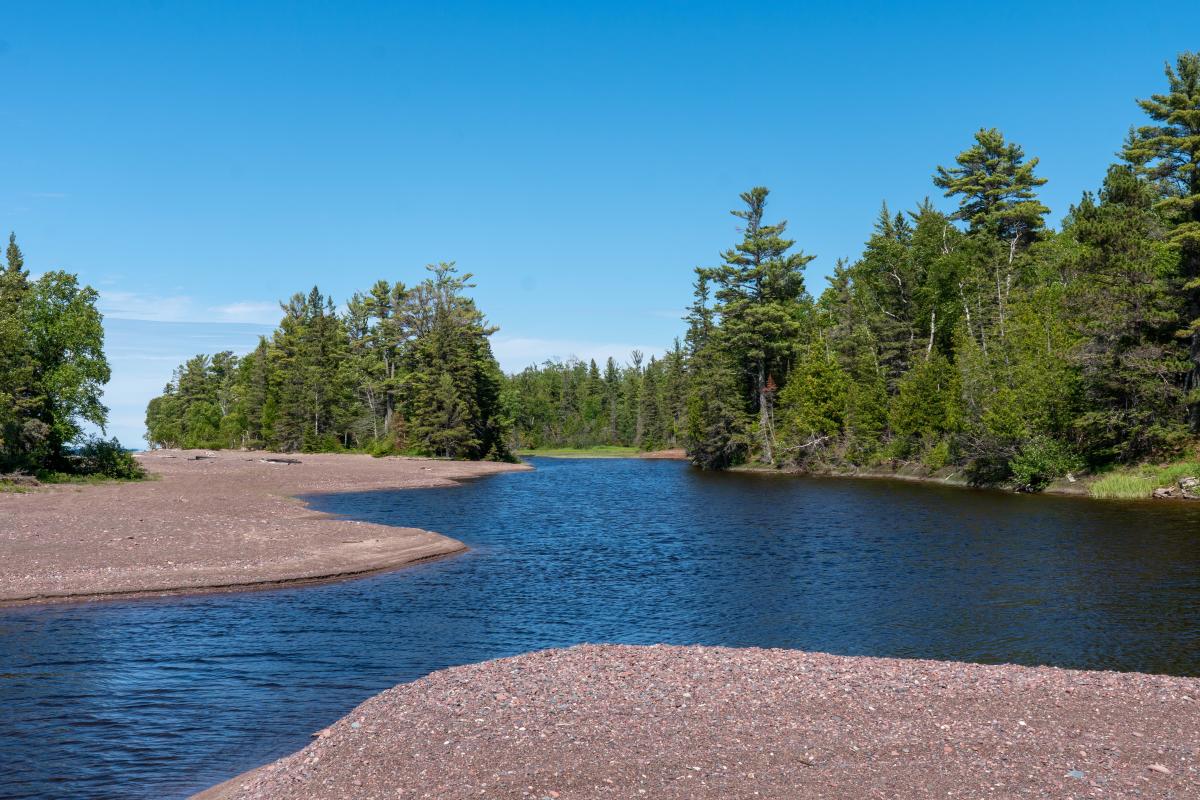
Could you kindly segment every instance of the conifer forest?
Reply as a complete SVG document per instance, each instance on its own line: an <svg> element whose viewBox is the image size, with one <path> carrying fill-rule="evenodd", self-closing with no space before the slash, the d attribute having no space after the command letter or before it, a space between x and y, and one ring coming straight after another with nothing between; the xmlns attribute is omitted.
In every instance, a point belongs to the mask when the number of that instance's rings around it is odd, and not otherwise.
<svg viewBox="0 0 1200 800"><path fill-rule="evenodd" d="M765 186L745 191L732 211L738 231L725 252L692 274L692 299L679 339L661 354L616 354L605 362L549 362L505 377L491 354L484 314L467 295L471 278L442 263L415 285L380 281L339 308L317 289L284 302L278 329L244 357L227 352L191 358L146 412L151 445L420 453L455 458L509 458L517 450L626 444L646 450L680 446L697 466L717 470L751 462L803 470L839 470L898 463L961 468L976 482L1036 489L1070 471L1174 457L1195 444L1200 428L1200 53L1185 52L1166 67L1164 83L1130 109L1133 126L1109 167L1097 165L1097 186L1084 190L1056 230L1048 221L1036 153L991 127L964 136L963 150L932 169L930 191L948 198L948 212L919 197L909 209L881 208L858 259L839 262L825 288L809 286L804 271L813 257L790 237L787 222L772 218Z"/></svg>

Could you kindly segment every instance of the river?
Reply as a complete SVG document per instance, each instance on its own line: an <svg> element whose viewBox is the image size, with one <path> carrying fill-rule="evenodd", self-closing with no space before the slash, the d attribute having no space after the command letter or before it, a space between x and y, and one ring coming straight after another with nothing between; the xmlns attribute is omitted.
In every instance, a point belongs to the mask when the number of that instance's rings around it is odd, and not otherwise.
<svg viewBox="0 0 1200 800"><path fill-rule="evenodd" d="M386 687L443 667L577 642L668 643L802 648L845 654L931 658L1200 675L1200 504L1096 502L882 481L703 473L676 461L536 459L537 472L503 474L452 488L343 494L309 498L315 508L353 518L437 530L471 545L467 554L350 582L252 593L3 609L0 621L0 798L172 798L186 795L306 745L310 734Z"/></svg>

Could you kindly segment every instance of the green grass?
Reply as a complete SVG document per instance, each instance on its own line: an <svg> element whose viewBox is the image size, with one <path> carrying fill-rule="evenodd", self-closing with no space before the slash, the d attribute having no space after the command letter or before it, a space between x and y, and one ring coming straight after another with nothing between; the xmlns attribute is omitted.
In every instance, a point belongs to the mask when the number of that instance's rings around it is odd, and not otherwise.
<svg viewBox="0 0 1200 800"><path fill-rule="evenodd" d="M518 456L572 457L579 458L623 458L636 457L640 451L637 447L617 446L597 446L586 448L563 448L523 449L516 451Z"/></svg>
<svg viewBox="0 0 1200 800"><path fill-rule="evenodd" d="M14 483L10 481L0 480L0 493L25 493L33 491L33 487Z"/></svg>
<svg viewBox="0 0 1200 800"><path fill-rule="evenodd" d="M36 478L43 484L99 485L118 483L130 483L148 480L158 480L160 476L149 473L140 478L116 478L94 474L79 474L59 472L39 471Z"/></svg>
<svg viewBox="0 0 1200 800"><path fill-rule="evenodd" d="M1143 499L1151 497L1154 489L1172 486L1182 477L1191 476L1200 477L1200 462L1187 461L1166 465L1144 465L1116 470L1107 474L1091 485L1090 492L1093 497L1103 499Z"/></svg>

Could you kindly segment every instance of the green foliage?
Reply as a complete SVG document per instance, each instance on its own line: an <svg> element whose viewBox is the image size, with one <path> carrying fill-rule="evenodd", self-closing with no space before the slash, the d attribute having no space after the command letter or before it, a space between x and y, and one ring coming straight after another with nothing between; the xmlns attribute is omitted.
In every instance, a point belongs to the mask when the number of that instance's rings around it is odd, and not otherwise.
<svg viewBox="0 0 1200 800"><path fill-rule="evenodd" d="M920 362L901 379L889 409L889 425L893 438L892 452L895 456L903 458L933 446L947 436L957 432L960 419L960 388L959 375L947 358L936 354Z"/></svg>
<svg viewBox="0 0 1200 800"><path fill-rule="evenodd" d="M641 354L623 371L612 366L593 381L585 364L549 364L513 377L504 394L522 446L654 445L679 441L699 467L721 469L750 460L797 468L857 467L888 460L964 470L973 482L1036 490L1069 471L1173 456L1193 442L1200 429L1200 54L1184 53L1167 70L1168 92L1139 103L1154 123L1133 130L1124 152L1127 164L1111 167L1097 196L1086 194L1057 232L1047 228L1036 159L995 129L981 129L949 167L938 167L932 183L958 204L952 215L940 213L926 198L908 213L894 213L884 204L859 259L839 262L816 303L806 293L802 271L811 257L794 251L784 223L764 222L767 189L759 186L741 195L742 241L721 254L721 266L697 269L683 347L643 368Z"/></svg>
<svg viewBox="0 0 1200 800"><path fill-rule="evenodd" d="M746 209L733 210L732 214L745 222L742 241L721 254L723 264L702 274L716 286L714 314L720 319L720 339L749 403L745 410L756 415L755 433L761 459L769 464L774 461L775 440L773 410L774 396L788 367L787 361L801 332L809 303L803 277L804 267L815 257L791 251L795 241L783 237L788 223L784 220L770 226L763 221L768 189L756 187L740 195Z"/></svg>
<svg viewBox="0 0 1200 800"><path fill-rule="evenodd" d="M1024 152L1019 145L1005 141L1003 134L995 128L978 131L975 135L976 144L956 156L957 166L949 169L939 166L933 181L936 186L945 190L946 197L959 197L959 208L954 218L968 222L972 231L985 233L1006 242L1028 243L1036 232L1044 226L1043 216L1050 210L1037 200L1035 190L1047 181L1033 175L1039 159L1024 160Z"/></svg>
<svg viewBox="0 0 1200 800"><path fill-rule="evenodd" d="M576 360L564 362L550 361L504 379L504 406L512 418L513 450L559 448L586 450L598 447L613 447L652 450L681 446L685 424L689 365L681 344L677 341L672 350L645 363L643 354L635 350L623 367L610 357L602 373L595 361L587 363Z"/></svg>
<svg viewBox="0 0 1200 800"><path fill-rule="evenodd" d="M367 294L354 294L343 315L317 287L280 305L284 315L277 330L251 353L239 358L230 352L195 356L177 369L162 395L150 401L146 412L147 440L153 446L194 448L265 447L285 451L323 452L364 451L377 455L400 453L476 459L510 459L506 434L510 423L501 402L503 378L487 343L492 332L471 299L465 296L471 275L458 275L452 263L428 267L432 275L409 290L401 283L377 282Z"/></svg>
<svg viewBox="0 0 1200 800"><path fill-rule="evenodd" d="M980 129L949 166L938 166L932 183L957 205L945 214L925 199L901 214L883 206L859 258L840 262L817 301L808 294L803 273L811 257L796 249L785 221L767 222L765 186L740 194L738 242L719 254L718 266L697 268L684 339L664 354L631 353L627 364L556 360L503 377L489 349L490 327L465 293L470 281L445 263L415 287L383 281L352 297L342 315L317 289L286 302L279 330L250 355L199 357L181 366L163 395L146 409L151 442L161 444L414 452L464 458L506 458L511 450L685 447L696 466L718 470L750 461L794 468L861 466L885 460L965 471L973 482L1036 490L1081 464L1096 469L1176 456L1200 434L1200 53L1183 53L1166 69L1167 91L1138 102L1151 123L1134 129L1097 194L1086 193L1057 231L1047 227L1037 160L994 128ZM70 434L26 411L41 402L22 387L34 380L22 369L20 331L9 317L0 320L0 430L16 450ZM0 308L21 306L38 291L25 278L15 243L0 282ZM69 420L96 414L86 389L103 376L74 372L80 394L59 390Z"/></svg>
<svg viewBox="0 0 1200 800"><path fill-rule="evenodd" d="M1108 172L1098 202L1088 194L1072 211L1065 230L1077 243L1069 264L1073 272L1071 313L1083 338L1071 355L1079 374L1084 407L1073 423L1084 450L1094 463L1129 462L1176 453L1188 438L1187 390L1190 366L1188 352L1177 335L1182 313L1175 262L1162 239L1165 232L1154 206L1155 188L1126 166L1115 166Z"/></svg>
<svg viewBox="0 0 1200 800"><path fill-rule="evenodd" d="M89 468L71 461L69 450L82 436L86 422L103 429L107 412L101 401L102 386L110 379L110 369L103 352L103 330L100 315L96 308L97 294L91 287L80 286L76 276L60 271L49 271L30 282L15 236L10 236L4 270L0 274L0 472Z"/></svg>
<svg viewBox="0 0 1200 800"><path fill-rule="evenodd" d="M687 401L685 430L683 440L692 463L704 469L724 469L743 463L746 459L751 447L751 433L749 421L739 389L737 378L728 358L714 342L692 355L693 378Z"/></svg>
<svg viewBox="0 0 1200 800"><path fill-rule="evenodd" d="M637 456L641 451L636 447L598 445L597 446L577 448L555 448L529 449L518 451L516 455L527 456L586 458L625 458Z"/></svg>
<svg viewBox="0 0 1200 800"><path fill-rule="evenodd" d="M89 438L74 455L77 473L95 475L116 480L140 480L146 477L145 470L132 453L123 448L116 439L108 440L97 438Z"/></svg>
<svg viewBox="0 0 1200 800"><path fill-rule="evenodd" d="M1071 472L1080 470L1084 466L1083 459L1062 442L1045 436L1038 435L1024 442L1010 463L1013 484L1020 489L1026 491L1040 491L1053 481Z"/></svg>
<svg viewBox="0 0 1200 800"><path fill-rule="evenodd" d="M780 452L791 463L802 465L819 460L839 439L845 428L847 415L850 383L849 377L822 341L816 340L801 350L789 374L789 384L778 394L777 425Z"/></svg>
<svg viewBox="0 0 1200 800"><path fill-rule="evenodd" d="M1168 91L1137 102L1153 123L1132 129L1122 154L1135 173L1153 185L1153 208L1163 223L1166 254L1173 263L1172 276L1182 299L1180 324L1176 335L1187 342L1187 375L1182 388L1188 411L1188 422L1193 433L1200 431L1200 52L1185 52L1178 55L1175 65L1165 65Z"/></svg>

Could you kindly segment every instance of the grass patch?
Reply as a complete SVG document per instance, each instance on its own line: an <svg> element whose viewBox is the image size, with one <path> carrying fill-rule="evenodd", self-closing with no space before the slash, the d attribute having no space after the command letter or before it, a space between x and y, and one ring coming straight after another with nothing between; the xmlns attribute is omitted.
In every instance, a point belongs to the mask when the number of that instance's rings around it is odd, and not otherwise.
<svg viewBox="0 0 1200 800"><path fill-rule="evenodd" d="M1145 499L1151 497L1155 489L1173 486L1181 477L1194 476L1200 477L1200 462L1186 461L1167 465L1142 465L1116 470L1105 475L1093 483L1090 488L1091 496L1101 499Z"/></svg>
<svg viewBox="0 0 1200 800"><path fill-rule="evenodd" d="M585 448L556 448L534 449L522 449L515 452L519 456L569 457L580 458L626 458L635 457L641 452L638 448L629 446L596 446Z"/></svg>
<svg viewBox="0 0 1200 800"><path fill-rule="evenodd" d="M33 491L33 487L26 485L18 484L11 481L4 480L0 480L0 493L10 493L14 494L23 493L27 493Z"/></svg>
<svg viewBox="0 0 1200 800"><path fill-rule="evenodd" d="M45 484L98 485L141 482L148 480L159 480L160 476L148 473L142 477L134 478L117 478L96 474L79 474L59 472L39 471L36 476L39 482Z"/></svg>

